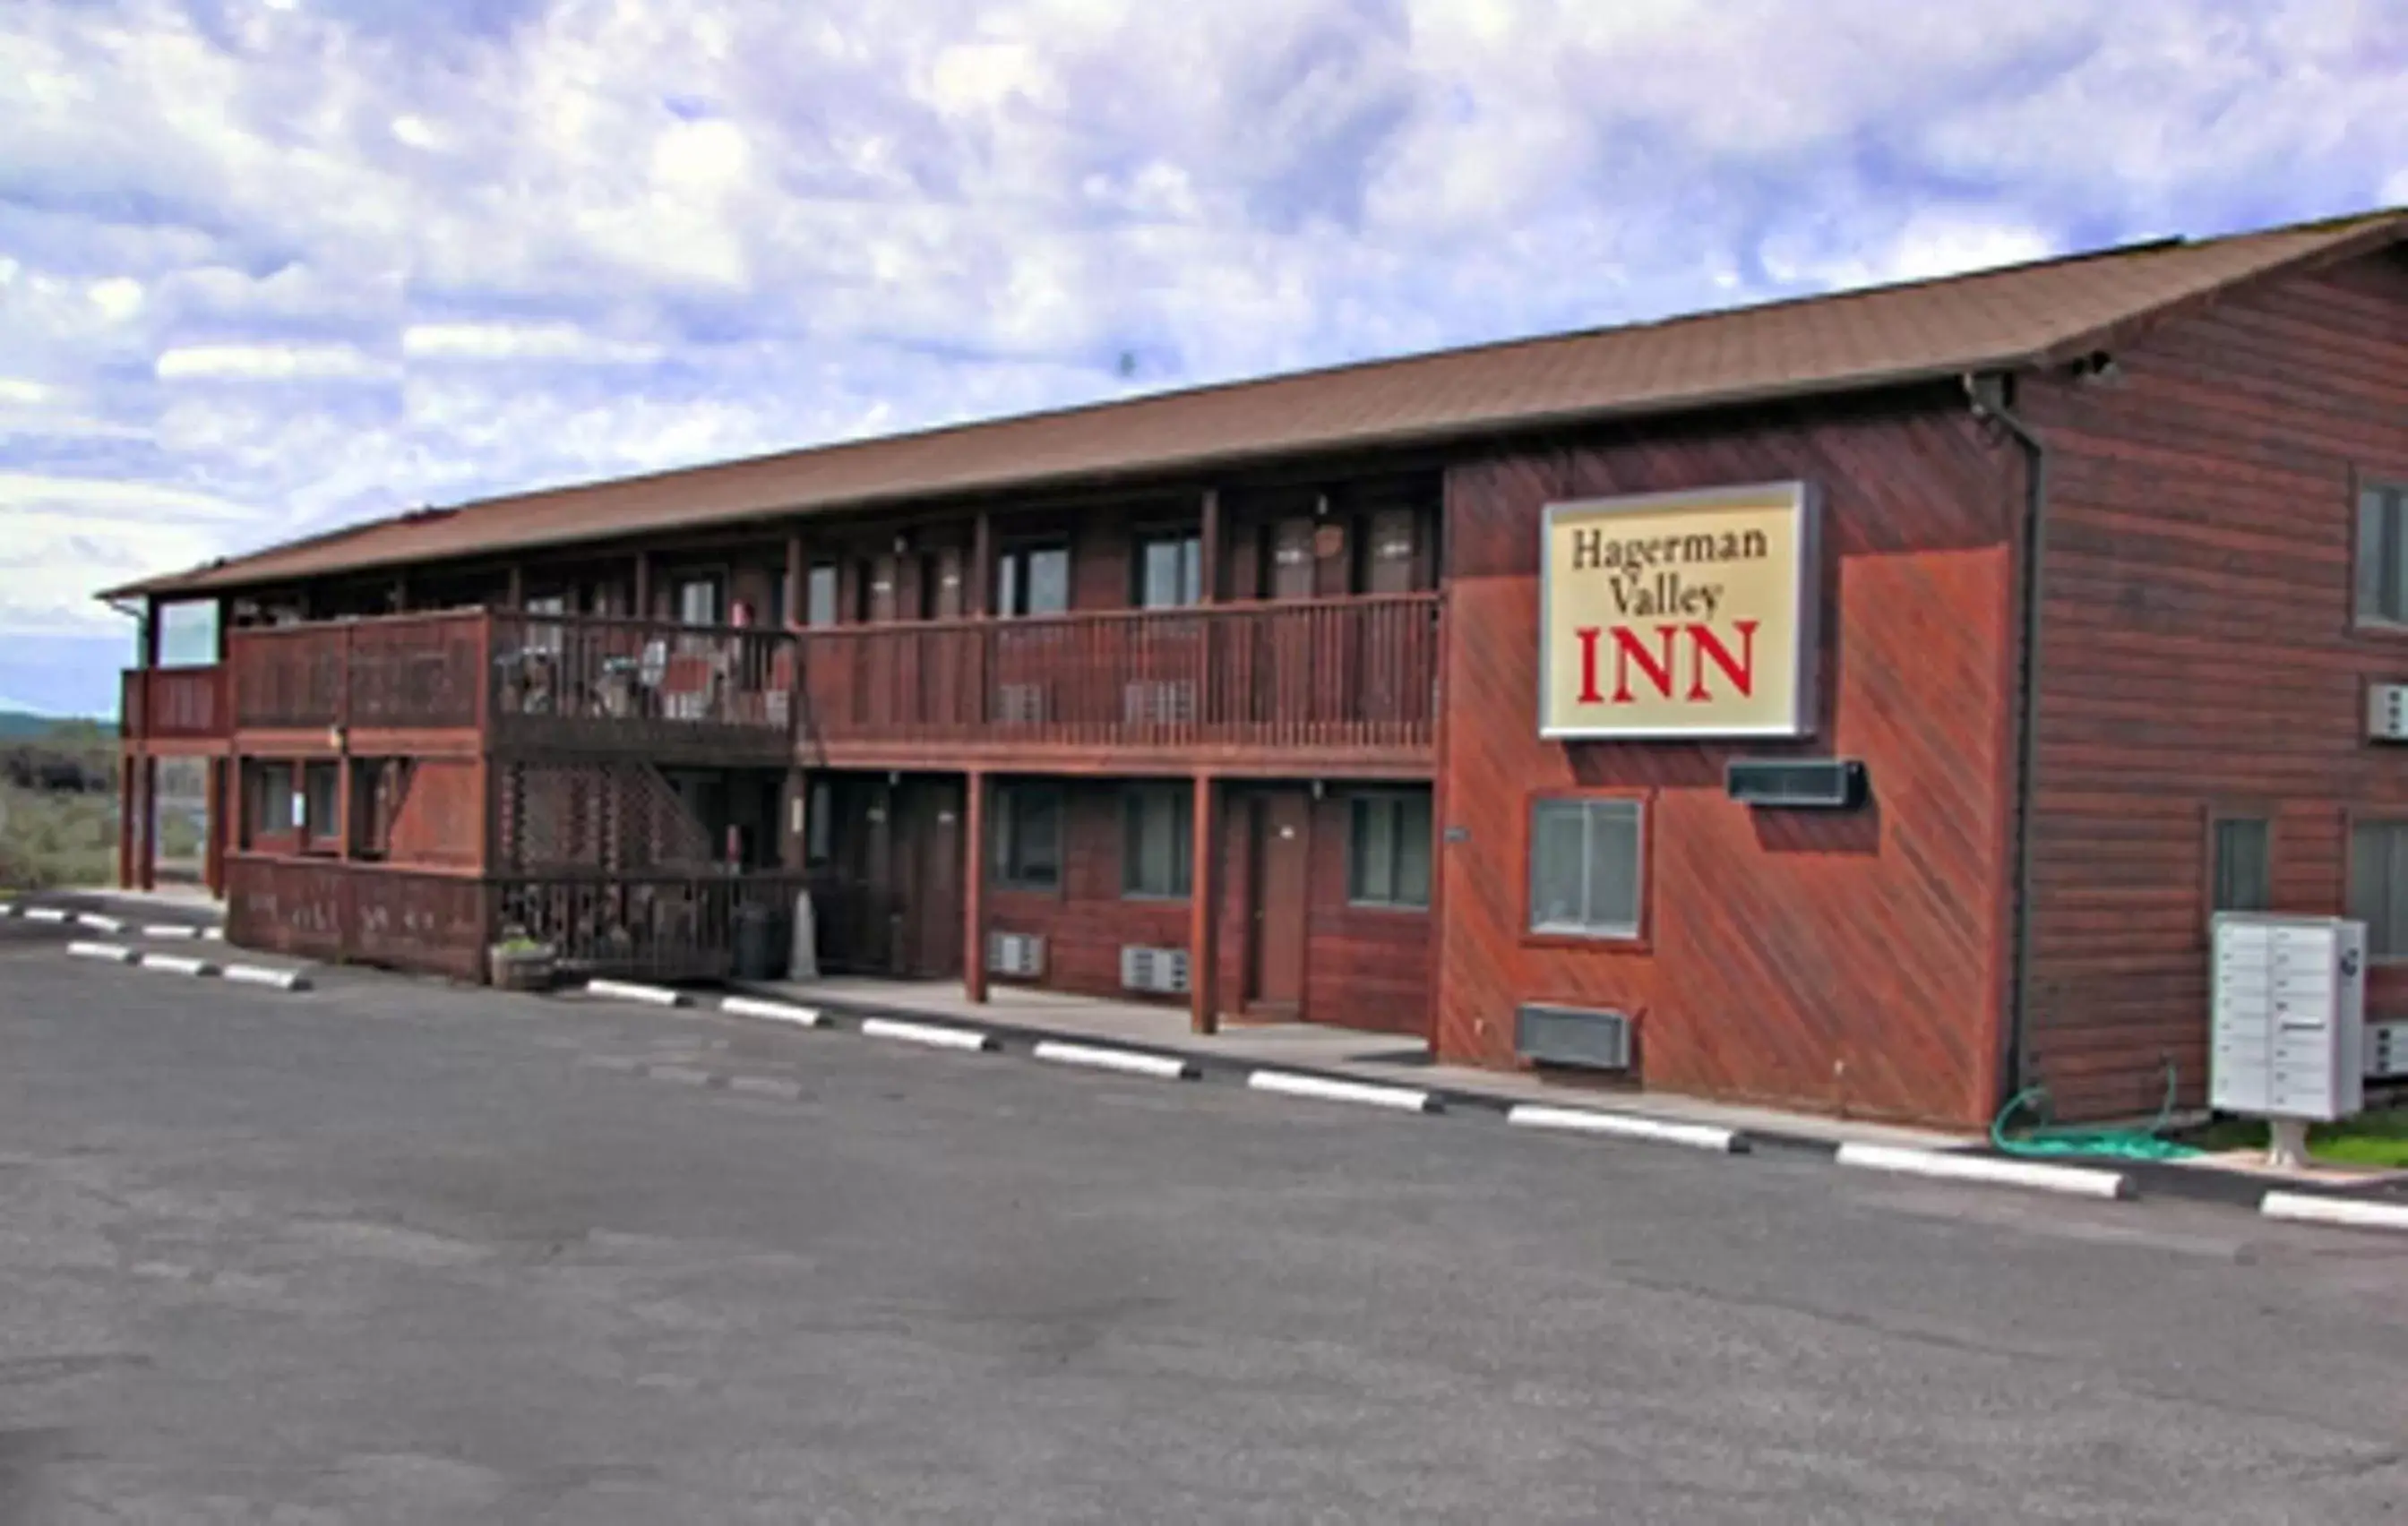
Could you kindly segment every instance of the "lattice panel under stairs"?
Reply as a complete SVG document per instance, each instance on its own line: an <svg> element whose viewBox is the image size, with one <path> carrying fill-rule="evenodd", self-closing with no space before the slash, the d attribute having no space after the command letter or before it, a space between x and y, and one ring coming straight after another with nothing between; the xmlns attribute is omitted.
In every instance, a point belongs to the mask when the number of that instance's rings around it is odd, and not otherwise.
<svg viewBox="0 0 2408 1526"><path fill-rule="evenodd" d="M524 763L503 765L498 795L500 862L503 868L530 871L604 870L624 874L698 869L711 863L714 850L709 833L655 767L642 763Z"/></svg>

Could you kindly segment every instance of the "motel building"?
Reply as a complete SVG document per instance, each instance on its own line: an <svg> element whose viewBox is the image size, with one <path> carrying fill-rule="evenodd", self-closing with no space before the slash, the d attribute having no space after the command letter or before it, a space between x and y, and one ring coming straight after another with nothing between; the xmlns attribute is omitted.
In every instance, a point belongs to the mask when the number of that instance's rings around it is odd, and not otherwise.
<svg viewBox="0 0 2408 1526"><path fill-rule="evenodd" d="M2364 918L2375 1015L2408 1014L2408 214L2382 214L2205 241L2172 240L1966 277L1269 378L422 510L109 591L144 606L144 661L123 681L128 883L154 874L147 797L165 759L204 759L212 800L208 875L238 946L482 979L505 939L547 946L566 972L679 980L748 975L806 890L824 970L1154 1003L1196 1028L1293 1020L1409 1034L1449 1062L1861 1117L1975 1127L2025 1084L2045 1084L2061 1118L2126 1116L2205 1095L2210 913L2229 906Z"/></svg>

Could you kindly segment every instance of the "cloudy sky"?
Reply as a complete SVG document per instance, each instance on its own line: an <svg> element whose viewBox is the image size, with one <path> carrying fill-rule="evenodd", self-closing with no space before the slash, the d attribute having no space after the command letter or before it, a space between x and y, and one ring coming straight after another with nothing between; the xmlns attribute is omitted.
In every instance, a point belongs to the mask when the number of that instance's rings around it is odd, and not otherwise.
<svg viewBox="0 0 2408 1526"><path fill-rule="evenodd" d="M2172 232L2199 235L2408 202L2408 0L2024 0L1974 11L1916 0L4 0L0 39L0 698L58 710L109 710L131 628L88 597L107 582L423 503L1188 383L1957 269Z"/></svg>

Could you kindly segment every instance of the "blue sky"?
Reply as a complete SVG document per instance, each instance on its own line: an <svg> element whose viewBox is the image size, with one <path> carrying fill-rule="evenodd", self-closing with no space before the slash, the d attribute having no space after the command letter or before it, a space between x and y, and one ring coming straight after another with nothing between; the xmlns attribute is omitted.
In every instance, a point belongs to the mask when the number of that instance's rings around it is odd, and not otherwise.
<svg viewBox="0 0 2408 1526"><path fill-rule="evenodd" d="M1970 14L1923 0L8 0L0 23L0 698L68 712L110 709L131 628L88 597L105 583L425 503L1262 372L1947 271L2178 231L2195 235L2408 202L2408 4L2383 0L2032 0Z"/></svg>

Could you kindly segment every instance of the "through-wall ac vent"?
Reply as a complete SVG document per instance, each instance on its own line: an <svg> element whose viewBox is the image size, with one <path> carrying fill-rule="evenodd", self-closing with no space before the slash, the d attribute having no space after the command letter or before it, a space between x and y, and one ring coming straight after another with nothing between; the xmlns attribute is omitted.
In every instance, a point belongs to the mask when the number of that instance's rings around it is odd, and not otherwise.
<svg viewBox="0 0 2408 1526"><path fill-rule="evenodd" d="M1185 949L1128 946L1122 948L1122 983L1125 989L1166 994L1182 994L1189 991L1189 959Z"/></svg>
<svg viewBox="0 0 2408 1526"><path fill-rule="evenodd" d="M1517 1055L1538 1063L1621 1072L1630 1070L1632 1061L1632 1025L1627 1014L1613 1010L1584 1009L1541 1005L1523 1005L1516 1009L1515 1046Z"/></svg>
<svg viewBox="0 0 2408 1526"><path fill-rule="evenodd" d="M994 932L989 934L987 942L987 968L990 973L1010 977L1034 978L1041 977L1044 969L1045 939L1038 934Z"/></svg>

